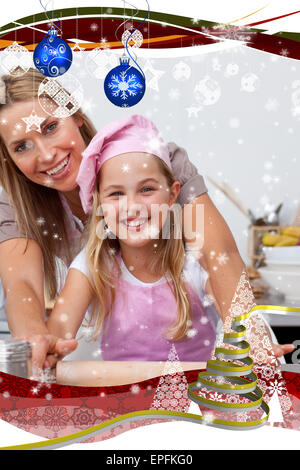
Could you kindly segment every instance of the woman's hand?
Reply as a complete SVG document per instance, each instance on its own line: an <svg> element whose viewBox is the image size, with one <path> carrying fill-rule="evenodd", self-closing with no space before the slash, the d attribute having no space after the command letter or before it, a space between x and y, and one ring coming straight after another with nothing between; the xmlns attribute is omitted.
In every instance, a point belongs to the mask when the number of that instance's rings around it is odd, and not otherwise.
<svg viewBox="0 0 300 470"><path fill-rule="evenodd" d="M42 251L36 241L19 238L6 241L0 244L0 274L6 298L5 309L9 327L11 334L15 338L28 340L32 346L32 366L34 370L40 370L44 367L53 367L57 361L58 358L70 353L78 346L76 340L62 340L57 336L49 334L44 319L44 285Z"/></svg>
<svg viewBox="0 0 300 470"><path fill-rule="evenodd" d="M295 346L292 344L284 344L282 345L273 343L272 346L273 351L276 358L283 356L283 355L288 354L294 351L295 350Z"/></svg>
<svg viewBox="0 0 300 470"><path fill-rule="evenodd" d="M34 377L39 377L43 368L53 368L57 361L76 349L78 344L76 339L64 340L50 334L40 334L38 335L24 337L20 337L17 339L24 339L31 343L32 351L32 362L31 360L32 368L31 375Z"/></svg>

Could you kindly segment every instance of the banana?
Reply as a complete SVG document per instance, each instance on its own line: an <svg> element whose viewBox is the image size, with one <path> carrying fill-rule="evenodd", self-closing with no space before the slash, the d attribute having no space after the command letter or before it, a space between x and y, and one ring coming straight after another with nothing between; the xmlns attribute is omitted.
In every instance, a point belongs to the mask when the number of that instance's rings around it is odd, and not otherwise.
<svg viewBox="0 0 300 470"><path fill-rule="evenodd" d="M275 244L276 247L290 246L294 246L297 245L298 241L298 238L292 237L285 235L281 235L280 238L280 240L276 243Z"/></svg>
<svg viewBox="0 0 300 470"><path fill-rule="evenodd" d="M262 238L262 241L265 246L275 246L276 243L280 241L281 236L279 234L265 233Z"/></svg>
<svg viewBox="0 0 300 470"><path fill-rule="evenodd" d="M288 227L286 227L282 232L283 235L285 235L298 238L299 240L300 236L300 227L292 226Z"/></svg>

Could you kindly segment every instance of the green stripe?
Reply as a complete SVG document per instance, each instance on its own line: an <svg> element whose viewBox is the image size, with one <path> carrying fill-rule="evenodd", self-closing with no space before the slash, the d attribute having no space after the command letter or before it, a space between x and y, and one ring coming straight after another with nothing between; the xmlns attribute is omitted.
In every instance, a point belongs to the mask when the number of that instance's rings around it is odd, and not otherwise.
<svg viewBox="0 0 300 470"><path fill-rule="evenodd" d="M51 21L53 12L54 20L61 19L65 19L75 17L88 16L91 20L93 17L112 18L115 14L123 18L124 16L124 8L112 8L108 6L106 7L85 7L61 9L47 12ZM204 20L200 20L196 23L193 23L193 18L165 13L150 11L148 21L156 21L160 23L167 23L174 26L194 28L207 28L211 29L218 26L218 22ZM24 26L49 21L44 12L35 14L16 20ZM148 12L147 10L139 10L136 19L133 15L135 10L131 9L125 9L125 16L130 18L134 22L139 22L147 16ZM2 31L20 29L13 23L8 23L0 28L0 35ZM262 30L246 28L245 31L257 32L261 32ZM226 28L234 28L236 26L226 25ZM105 13L107 9L111 9L111 13Z"/></svg>
<svg viewBox="0 0 300 470"><path fill-rule="evenodd" d="M292 32L280 32L273 35L278 37L287 39L292 40L296 42L300 42L300 33Z"/></svg>

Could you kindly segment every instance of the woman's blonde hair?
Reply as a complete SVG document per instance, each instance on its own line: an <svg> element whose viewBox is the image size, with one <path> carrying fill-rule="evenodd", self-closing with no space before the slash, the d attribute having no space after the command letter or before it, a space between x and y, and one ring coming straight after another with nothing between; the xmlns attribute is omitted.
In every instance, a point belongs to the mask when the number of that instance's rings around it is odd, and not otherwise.
<svg viewBox="0 0 300 470"><path fill-rule="evenodd" d="M37 241L42 250L47 294L50 299L54 299L57 294L57 279L56 256L61 256L63 252L68 264L71 260L71 250L67 227L66 215L58 191L52 188L36 184L28 179L17 167L11 157L0 134L0 184L4 189L16 211L16 219L20 232L28 238L32 238ZM21 76L4 75L1 79L3 94L0 106L0 112L15 103L37 99L39 87L45 77L35 69L30 69L27 73ZM96 133L94 126L80 108L72 117L83 119L83 124L79 130L87 146Z"/></svg>
<svg viewBox="0 0 300 470"><path fill-rule="evenodd" d="M94 298L92 312L89 322L94 328L94 337L96 338L102 329L105 318L109 316L112 310L115 298L115 291L120 273L120 269L116 256L120 247L117 239L110 238L105 235L105 224L103 216L99 214L100 201L98 188L96 188L93 195L93 206L86 232L87 244L87 263L92 276L92 287L94 291ZM177 219L176 212L170 210L170 237L166 239L161 238L157 244L155 255L149 268L151 272L165 277L175 297L177 305L177 317L175 322L166 333L167 338L174 341L182 339L186 336L190 321L192 321L192 311L182 275L185 253L182 237L176 239L173 234L180 223ZM156 156L160 170L166 178L168 187L171 187L175 180L173 174L165 163Z"/></svg>

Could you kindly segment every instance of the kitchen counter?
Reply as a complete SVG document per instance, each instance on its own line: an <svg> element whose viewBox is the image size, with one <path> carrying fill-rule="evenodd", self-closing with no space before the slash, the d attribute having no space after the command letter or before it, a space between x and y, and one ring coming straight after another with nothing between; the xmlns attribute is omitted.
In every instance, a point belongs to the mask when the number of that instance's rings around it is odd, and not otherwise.
<svg viewBox="0 0 300 470"><path fill-rule="evenodd" d="M264 316L270 325L276 327L300 327L300 312L291 312L287 311L281 311L273 312L270 314L266 313ZM255 299L257 305L272 306L272 305L286 307L295 308L300 309L300 302L297 304L293 302L289 302L285 300L284 296L277 293L271 290L267 295L262 296Z"/></svg>
<svg viewBox="0 0 300 470"><path fill-rule="evenodd" d="M259 305L271 307L268 312L263 314L264 317L271 327L279 344L289 344L293 343L296 349L291 353L289 353L284 356L284 360L288 363L298 363L299 361L297 350L298 350L300 342L300 305L285 300L284 296L280 295L277 292L273 293L272 291L267 295L256 299L257 306ZM284 310L275 310L271 311L272 305L279 307L288 307L295 310L294 311Z"/></svg>

